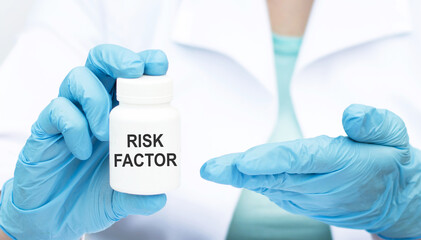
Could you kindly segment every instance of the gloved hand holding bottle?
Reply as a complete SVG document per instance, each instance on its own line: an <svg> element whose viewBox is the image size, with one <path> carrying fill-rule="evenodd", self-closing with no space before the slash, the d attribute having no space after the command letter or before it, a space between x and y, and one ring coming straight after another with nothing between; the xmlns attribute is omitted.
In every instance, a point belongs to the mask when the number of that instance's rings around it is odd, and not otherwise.
<svg viewBox="0 0 421 240"><path fill-rule="evenodd" d="M331 225L357 229L364 229L386 239L417 239L421 237L421 151L409 145L409 139L404 122L392 112L361 105L352 105L343 113L343 125L348 137L331 138L324 136L287 142L266 144L252 148L245 152L231 154L210 160L202 166L201 172L202 178L219 183L252 190L264 195L281 207L290 212L308 216Z"/></svg>
<svg viewBox="0 0 421 240"><path fill-rule="evenodd" d="M143 196L126 194L114 191L110 188L109 181L108 152L108 115L113 106L117 105L115 98L115 79L119 77L128 78L137 78L144 74L151 75L164 75L168 67L167 57L162 51L150 50L138 53L113 45L101 45L91 49L85 66L73 69L62 82L59 92L59 97L53 100L41 113L32 127L31 134L19 156L16 166L14 177L3 186L0 205L0 227L13 239L78 239L85 233L95 232L105 229L115 222L131 214L149 215L159 210L166 204L166 195Z"/></svg>

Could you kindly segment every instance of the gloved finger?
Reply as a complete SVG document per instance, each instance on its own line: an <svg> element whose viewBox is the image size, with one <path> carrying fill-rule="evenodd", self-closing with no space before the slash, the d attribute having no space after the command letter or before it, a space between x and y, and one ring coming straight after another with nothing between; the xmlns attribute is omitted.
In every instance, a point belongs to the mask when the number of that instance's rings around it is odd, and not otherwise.
<svg viewBox="0 0 421 240"><path fill-rule="evenodd" d="M405 148L409 146L409 139L406 127L401 118L392 112L384 109L378 109L373 107L357 104L351 105L344 111L342 121L344 129L348 136L352 139L359 142L376 144L401 148Z"/></svg>
<svg viewBox="0 0 421 240"><path fill-rule="evenodd" d="M62 135L69 150L76 158L83 160L88 159L92 152L92 145L89 130L88 123L82 112L71 102L65 98L60 97L55 99L42 111L32 129L32 134L24 148L23 152L28 162L34 163L35 162L45 161L54 157L47 150L58 141L60 140L60 136ZM58 138L54 138L54 136L58 136ZM56 153L60 155L64 153Z"/></svg>
<svg viewBox="0 0 421 240"><path fill-rule="evenodd" d="M203 164L200 170L200 174L203 179L217 183L221 184L230 185L240 188L245 187L244 182L245 174L239 172L235 165L235 159L241 157L242 153L234 153L230 154L224 155L223 156L209 160ZM252 187L256 188L261 186L260 184Z"/></svg>
<svg viewBox="0 0 421 240"><path fill-rule="evenodd" d="M145 64L144 70L144 74L149 75L165 75L168 69L168 60L166 55L163 51L159 50L146 50L139 53L138 53L142 60Z"/></svg>
<svg viewBox="0 0 421 240"><path fill-rule="evenodd" d="M154 195L135 195L118 192L114 190L113 195L112 208L113 212L118 219L121 219L129 215L150 215L160 210L165 206L166 202L166 194Z"/></svg>
<svg viewBox="0 0 421 240"><path fill-rule="evenodd" d="M297 140L293 141L277 143L266 144L255 147L248 150L240 157L236 159L236 166L240 172L250 175L260 175L286 173L328 173L342 168L350 157L356 155L355 148L351 147L356 143L349 139L344 137L332 138L325 136L320 136L315 138Z"/></svg>
<svg viewBox="0 0 421 240"><path fill-rule="evenodd" d="M100 45L92 49L89 53L85 66L95 74L104 85L108 92L112 92L115 86L115 80L120 77L123 78L137 78L143 75L144 73L150 75L164 75L168 68L168 61L165 53L160 50L147 50L137 54L125 48L114 45L107 44L103 45Z"/></svg>
<svg viewBox="0 0 421 240"><path fill-rule="evenodd" d="M239 188L244 188L266 195L270 197L269 193L282 193L285 199L291 199L293 193L308 194L319 194L328 191L337 187L341 182L331 180L327 174L290 174L286 173L263 175L248 175L239 171L236 166L235 159L242 155L239 153L235 154L229 154L219 158L209 160L203 165L200 172L202 178L216 183L233 186ZM341 181L345 179L342 177Z"/></svg>
<svg viewBox="0 0 421 240"><path fill-rule="evenodd" d="M212 181L220 184L231 185L235 187L242 188L246 186L243 184L250 182L245 180L247 176L243 173L239 172L235 165L235 158L241 157L242 153L235 153L231 154L228 154L221 157L212 159L203 164L200 170L201 177L209 181ZM255 185L250 183L249 186L254 188L261 187L260 182Z"/></svg>
<svg viewBox="0 0 421 240"><path fill-rule="evenodd" d="M116 78L137 78L143 75L145 65L142 59L139 55L128 49L116 45L106 44L102 44L104 45L99 45L90 50L85 66L95 74L105 87L107 92L111 92L115 85Z"/></svg>
<svg viewBox="0 0 421 240"><path fill-rule="evenodd" d="M242 153L233 153L209 160L202 166L200 171L201 177L209 181L212 181L216 183L233 186L239 188L246 188L253 191L256 191L264 189L274 189L278 190L290 188L293 188L303 182L304 175L299 177L290 175L285 173L281 174L257 175L248 175L241 172L237 169L236 160L242 156ZM301 178L301 181L295 181Z"/></svg>
<svg viewBox="0 0 421 240"><path fill-rule="evenodd" d="M109 120L108 116L112 106L111 98L106 89L94 74L86 67L77 67L70 71L70 72L65 78L60 87L59 94L60 97L64 97L68 99L76 105L81 107L85 114L92 132L97 139L101 141L108 141L108 134Z"/></svg>
<svg viewBox="0 0 421 240"><path fill-rule="evenodd" d="M221 184L230 185L240 188L245 188L266 196L271 200L276 200L275 203L284 202L292 203L298 200L296 199L301 199L304 195L299 192L295 191L299 185L304 183L306 178L312 177L311 175L303 174L296 174L292 175L288 174L262 175L248 175L241 172L236 168L235 159L241 157L242 153L227 154L219 158L208 160L202 167L200 172L202 178ZM310 188L314 188L314 186L307 186Z"/></svg>

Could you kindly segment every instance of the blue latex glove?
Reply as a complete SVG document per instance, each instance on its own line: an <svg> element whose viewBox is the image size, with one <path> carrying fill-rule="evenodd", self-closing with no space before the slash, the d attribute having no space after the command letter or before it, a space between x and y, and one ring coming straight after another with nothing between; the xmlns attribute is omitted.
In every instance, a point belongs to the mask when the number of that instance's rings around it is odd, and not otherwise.
<svg viewBox="0 0 421 240"><path fill-rule="evenodd" d="M348 228L363 229L387 239L410 239L421 238L421 152L410 146L404 122L392 112L361 105L352 105L344 111L343 125L348 137L331 138L326 136L280 143L265 144L250 149L243 153L234 153L210 160L202 166L201 173L203 178L215 182L253 190L266 196L272 201L289 212L308 216L329 224Z"/></svg>
<svg viewBox="0 0 421 240"><path fill-rule="evenodd" d="M85 67L77 67L68 74L61 85L58 98L54 99L41 113L31 130L31 134L19 156L16 166L14 177L5 184L2 190L0 210L0 225L12 238L21 239L43 240L52 239L78 239L85 233L95 232L105 229L117 221L131 214L149 215L159 210L166 204L166 195L142 196L124 194L111 189L109 183L108 150L108 116L112 106L118 105L115 99L115 81L116 77L137 78L143 74L154 75L161 75L166 73L168 66L166 55L162 51L154 50L145 51L138 54L124 48L112 45L100 45L90 51Z"/></svg>

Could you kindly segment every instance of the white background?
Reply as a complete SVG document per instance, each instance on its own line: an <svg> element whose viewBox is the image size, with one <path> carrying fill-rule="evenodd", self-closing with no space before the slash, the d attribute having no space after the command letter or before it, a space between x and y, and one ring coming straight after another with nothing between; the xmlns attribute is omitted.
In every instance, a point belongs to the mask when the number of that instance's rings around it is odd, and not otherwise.
<svg viewBox="0 0 421 240"><path fill-rule="evenodd" d="M31 7L34 0L0 0L0 65L8 53L13 46L19 34L22 30L24 26L28 12Z"/></svg>

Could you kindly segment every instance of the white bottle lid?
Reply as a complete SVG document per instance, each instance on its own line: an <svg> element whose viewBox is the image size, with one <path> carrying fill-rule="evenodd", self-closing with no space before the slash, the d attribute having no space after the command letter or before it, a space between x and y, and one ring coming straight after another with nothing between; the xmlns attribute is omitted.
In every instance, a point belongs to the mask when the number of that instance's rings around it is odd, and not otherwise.
<svg viewBox="0 0 421 240"><path fill-rule="evenodd" d="M120 102L136 104L156 104L170 102L172 99L172 82L170 78L165 75L157 76L143 75L142 77L134 79L118 78L117 83L116 89L117 99Z"/></svg>

